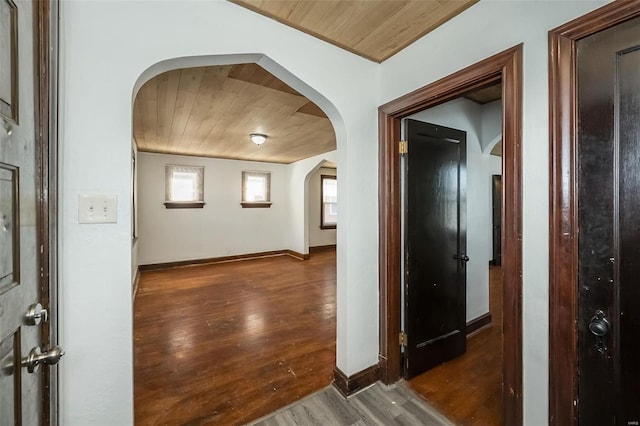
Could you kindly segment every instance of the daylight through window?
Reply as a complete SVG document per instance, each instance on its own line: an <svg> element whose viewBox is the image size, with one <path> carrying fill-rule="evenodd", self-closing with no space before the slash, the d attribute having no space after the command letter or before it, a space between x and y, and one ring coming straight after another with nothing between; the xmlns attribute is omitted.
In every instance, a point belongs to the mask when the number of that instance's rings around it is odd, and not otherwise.
<svg viewBox="0 0 640 426"><path fill-rule="evenodd" d="M249 171L242 171L242 207L268 207L271 205L270 192L270 179L271 175L269 172Z"/></svg>
<svg viewBox="0 0 640 426"><path fill-rule="evenodd" d="M321 229L332 229L336 228L337 222L337 179L335 176L321 175Z"/></svg>
<svg viewBox="0 0 640 426"><path fill-rule="evenodd" d="M168 208L198 208L204 205L203 189L204 167L168 165L165 168L165 206Z"/></svg>

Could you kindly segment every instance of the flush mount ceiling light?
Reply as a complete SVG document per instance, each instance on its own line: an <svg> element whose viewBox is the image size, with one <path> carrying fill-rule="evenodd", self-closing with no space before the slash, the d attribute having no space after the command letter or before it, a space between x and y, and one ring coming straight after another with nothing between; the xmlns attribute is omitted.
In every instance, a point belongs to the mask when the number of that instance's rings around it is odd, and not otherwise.
<svg viewBox="0 0 640 426"><path fill-rule="evenodd" d="M265 143L268 137L266 136L268 135L253 133L251 135L250 133L250 138L253 143L259 146Z"/></svg>

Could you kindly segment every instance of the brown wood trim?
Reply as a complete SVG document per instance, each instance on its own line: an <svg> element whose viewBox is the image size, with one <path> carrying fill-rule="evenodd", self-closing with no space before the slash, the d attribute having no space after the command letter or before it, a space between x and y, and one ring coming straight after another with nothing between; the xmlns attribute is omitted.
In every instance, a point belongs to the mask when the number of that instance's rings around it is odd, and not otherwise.
<svg viewBox="0 0 640 426"><path fill-rule="evenodd" d="M467 336L469 336L485 326L490 325L492 321L491 313L488 312L484 314L471 320L466 323L466 332Z"/></svg>
<svg viewBox="0 0 640 426"><path fill-rule="evenodd" d="M203 208L205 204L204 202L163 202L164 206L168 209L190 209Z"/></svg>
<svg viewBox="0 0 640 426"><path fill-rule="evenodd" d="M300 260L307 260L310 256L307 254L302 254L291 250L286 249L282 250L278 250L252 253L220 257L188 260L141 265L138 266L139 271L144 271L159 270L200 265L220 263L245 260L273 256L288 255L296 258Z"/></svg>
<svg viewBox="0 0 640 426"><path fill-rule="evenodd" d="M37 261L40 269L39 302L49 311L49 320L41 330L41 341L44 346L54 345L58 343L57 327L57 214L58 206L57 189L58 183L57 95L58 83L57 77L58 67L58 3L54 1L39 1L34 4L34 36L36 84L35 88L36 102L35 120L36 130L37 216L36 220L37 240L40 247L40 253ZM42 424L58 424L58 391L57 368L42 368Z"/></svg>
<svg viewBox="0 0 640 426"><path fill-rule="evenodd" d="M504 311L503 342L504 358L503 377L504 423L512 425L522 424L522 214L521 158L522 126L522 45L518 45L381 106L379 110L379 209L380 345L379 357L382 382L389 384L401 378L401 361L398 334L400 330L400 247L400 171L397 144L400 139L401 119L412 114L454 99L472 90L488 86L500 81L503 85L503 169L504 188L502 227L503 231Z"/></svg>
<svg viewBox="0 0 640 426"><path fill-rule="evenodd" d="M333 385L344 397L348 397L373 384L379 379L380 369L378 364L375 364L351 376L347 376L336 366L334 370L334 378Z"/></svg>
<svg viewBox="0 0 640 426"><path fill-rule="evenodd" d="M140 268L138 267L133 281L132 292L132 298L134 303L136 298L139 287L140 277Z"/></svg>
<svg viewBox="0 0 640 426"><path fill-rule="evenodd" d="M310 257L310 253L304 254L291 250L287 249L289 250L286 250L286 254L300 260L308 260Z"/></svg>
<svg viewBox="0 0 640 426"><path fill-rule="evenodd" d="M270 208L272 204L273 203L267 202L268 203L262 202L241 202L242 207L245 208Z"/></svg>
<svg viewBox="0 0 640 426"><path fill-rule="evenodd" d="M309 252L311 253L315 253L325 251L336 250L337 246L336 244L330 244L332 245L327 245L319 246L309 247Z"/></svg>
<svg viewBox="0 0 640 426"><path fill-rule="evenodd" d="M576 67L575 45L578 40L633 18L640 16L640 2L616 1L549 31L549 103L550 162L549 275L549 424L554 425L566 425L577 424L578 400L577 332L576 328L578 288L577 278L578 256L577 184L576 180L577 128Z"/></svg>

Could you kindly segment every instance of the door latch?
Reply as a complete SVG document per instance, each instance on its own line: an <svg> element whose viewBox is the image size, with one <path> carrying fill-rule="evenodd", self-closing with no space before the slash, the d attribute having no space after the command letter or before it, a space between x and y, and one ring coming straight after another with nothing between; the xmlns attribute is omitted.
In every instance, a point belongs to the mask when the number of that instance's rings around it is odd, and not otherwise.
<svg viewBox="0 0 640 426"><path fill-rule="evenodd" d="M597 310L594 315L591 319L589 325L589 329L592 334L596 337L596 347L598 351L603 355L608 349L604 339L605 336L609 333L610 327L609 323L605 316L603 311Z"/></svg>
<svg viewBox="0 0 640 426"><path fill-rule="evenodd" d="M29 353L27 357L23 359L21 363L23 367L27 367L28 373L33 373L36 369L39 364L54 365L58 363L61 357L65 354L63 350L58 346L54 346L49 349L43 352L42 353L39 347L34 347Z"/></svg>
<svg viewBox="0 0 640 426"><path fill-rule="evenodd" d="M38 325L43 322L47 322L48 318L48 313L46 309L44 309L40 303L36 303L29 306L25 315L25 318L27 325Z"/></svg>

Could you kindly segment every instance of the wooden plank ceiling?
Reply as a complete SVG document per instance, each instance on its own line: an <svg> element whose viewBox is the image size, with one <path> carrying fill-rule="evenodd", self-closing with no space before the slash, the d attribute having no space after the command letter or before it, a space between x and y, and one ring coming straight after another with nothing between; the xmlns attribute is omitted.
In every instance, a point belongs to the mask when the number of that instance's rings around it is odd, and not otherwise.
<svg viewBox="0 0 640 426"><path fill-rule="evenodd" d="M335 135L330 121L320 108L296 91L256 64L239 64L237 65L203 67L175 70L158 75L143 85L134 101L133 124L134 138L139 151L282 163L290 163L336 149ZM261 147L250 142L249 133L260 133L268 135L268 140Z"/></svg>
<svg viewBox="0 0 640 426"><path fill-rule="evenodd" d="M479 0L296 0L229 0L234 3L273 19L373 61L382 62L400 51L418 39L475 4Z"/></svg>

